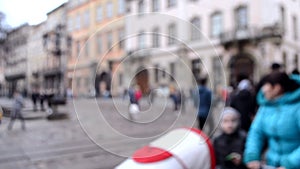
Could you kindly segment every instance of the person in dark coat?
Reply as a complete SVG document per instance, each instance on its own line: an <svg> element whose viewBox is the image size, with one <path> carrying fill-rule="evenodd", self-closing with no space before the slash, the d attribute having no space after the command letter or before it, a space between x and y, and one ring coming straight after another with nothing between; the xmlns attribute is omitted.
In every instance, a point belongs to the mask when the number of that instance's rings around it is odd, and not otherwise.
<svg viewBox="0 0 300 169"><path fill-rule="evenodd" d="M34 112L35 111L37 111L37 101L39 97L39 93L38 93L37 89L34 89L32 92L31 97L33 105Z"/></svg>
<svg viewBox="0 0 300 169"><path fill-rule="evenodd" d="M244 149L246 138L246 134L244 131L240 130L239 126L240 120L239 122L240 115L238 111L230 107L226 107L223 112L222 114L221 127L221 135L215 138L214 143L214 148L216 157L216 161L217 169L247 169L245 165L242 162L242 157Z"/></svg>
<svg viewBox="0 0 300 169"><path fill-rule="evenodd" d="M41 90L39 95L40 103L41 111L44 111L45 110L44 105L45 95L44 90Z"/></svg>
<svg viewBox="0 0 300 169"><path fill-rule="evenodd" d="M197 80L198 84L197 90L195 91L197 96L195 97L194 101L195 103L193 104L198 106L198 114L197 114L199 125L199 129L202 130L204 126L206 120L208 116L210 110L212 99L212 92L205 86L206 84L207 79L206 78L202 78Z"/></svg>
<svg viewBox="0 0 300 169"><path fill-rule="evenodd" d="M232 95L230 106L236 109L241 115L241 127L244 131L248 131L250 127L253 118L254 118L256 107L255 100L255 96L253 92L251 90L251 84L249 80L245 79L239 83L238 88L236 93Z"/></svg>

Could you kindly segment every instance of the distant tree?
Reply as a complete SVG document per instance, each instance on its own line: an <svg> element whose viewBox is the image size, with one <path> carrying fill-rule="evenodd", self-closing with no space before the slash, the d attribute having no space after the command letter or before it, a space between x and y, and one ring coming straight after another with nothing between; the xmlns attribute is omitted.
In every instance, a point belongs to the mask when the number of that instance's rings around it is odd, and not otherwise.
<svg viewBox="0 0 300 169"><path fill-rule="evenodd" d="M5 40L7 36L7 34L10 29L10 28L6 23L5 18L6 20L6 17L4 13L0 11L0 44L2 44Z"/></svg>
<svg viewBox="0 0 300 169"><path fill-rule="evenodd" d="M6 17L4 13L0 11L0 69L2 69L6 60L7 45L6 44L7 35L10 30L10 28L6 23L5 18L6 20Z"/></svg>

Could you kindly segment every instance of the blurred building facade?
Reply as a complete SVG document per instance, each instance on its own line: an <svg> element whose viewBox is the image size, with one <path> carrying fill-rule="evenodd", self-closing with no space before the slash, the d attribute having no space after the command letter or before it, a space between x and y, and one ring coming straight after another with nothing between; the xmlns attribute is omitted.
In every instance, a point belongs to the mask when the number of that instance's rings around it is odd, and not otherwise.
<svg viewBox="0 0 300 169"><path fill-rule="evenodd" d="M13 91L18 90L22 92L26 96L28 92L29 94L34 90L47 90L52 92L55 94L64 94L66 87L65 77L69 45L71 40L67 33L66 23L67 23L66 7L67 3L65 3L53 10L47 14L47 20L37 25L30 25L26 24L14 29L8 33L4 46L5 46L4 58L5 62L4 70L5 82L5 87L4 95L12 97Z"/></svg>
<svg viewBox="0 0 300 169"><path fill-rule="evenodd" d="M4 89L5 81L4 72L5 64L5 60L6 50L5 43L6 35L5 33L5 37L1 38L0 39L0 96L4 96L5 94L5 87Z"/></svg>
<svg viewBox="0 0 300 169"><path fill-rule="evenodd" d="M46 59L46 53L43 48L43 35L45 28L45 22L39 23L41 24L31 26L31 27L28 33L29 33L28 44L28 71L30 72L28 78L29 84L28 92L30 93L34 90L38 90L43 88L43 78L42 80L43 75L43 71L42 71L46 65L45 63Z"/></svg>
<svg viewBox="0 0 300 169"><path fill-rule="evenodd" d="M67 67L67 61L70 54L71 41L71 37L67 31L67 15L68 3L64 3L55 9L51 11L47 14L47 19L45 22L42 38L43 49L46 55L44 61L42 70L42 76L41 78L43 83L43 87L45 90L49 90L55 94L64 95L66 91L67 85L66 79Z"/></svg>
<svg viewBox="0 0 300 169"><path fill-rule="evenodd" d="M69 2L68 17L68 27L73 40L72 50L72 54L68 61L68 77L69 87L73 89L74 95L80 96L93 95L112 95L116 92L117 88L111 87L119 83L117 81L112 84L112 76L120 60L123 56L123 43L119 43L125 34L124 29L124 25L125 25L123 17L125 13L125 0L75 0Z"/></svg>
<svg viewBox="0 0 300 169"><path fill-rule="evenodd" d="M125 89L134 81L141 87L143 92L148 92L152 88L178 83L187 90L195 84L195 80L202 75L208 75L211 87L215 89L224 85L236 85L241 75L246 76L254 82L267 72L272 62L282 63L288 73L299 67L300 43L299 35L300 29L299 14L300 2L296 0L231 0L222 2L215 0L168 0L164 1L154 0L70 0L47 14L47 20L37 25L23 25L10 31L2 49L4 69L3 78L4 82L1 87L6 95L12 95L13 90L17 89L26 93L35 88L54 90L59 93L64 93L66 88L72 88L75 95L79 96L110 95L120 94Z"/></svg>
<svg viewBox="0 0 300 169"><path fill-rule="evenodd" d="M25 95L27 94L27 90L29 86L28 79L28 59L27 61L28 55L28 38L29 34L28 34L30 27L28 24L24 24L14 29L8 33L6 42L5 43L6 52L5 53L5 65L4 72L5 80L6 82L4 87L5 89L5 95L12 97L14 91L17 90L21 92Z"/></svg>
<svg viewBox="0 0 300 169"><path fill-rule="evenodd" d="M126 48L127 55L132 55L127 72L131 72L125 78L127 83L131 78L130 74L136 72L143 67L148 69L146 75L150 85L156 86L167 83L175 83L173 79L161 72L166 71L176 79L176 83L179 83L188 88L195 82L194 78L202 74L208 74L211 85L214 89L225 84L236 85L240 76L246 76L256 83L262 75L267 73L272 62L278 62L284 64L285 68L288 73L295 68L299 68L299 55L300 49L299 30L300 26L299 21L300 13L298 12L300 8L300 2L291 0L287 1L283 0L231 0L227 1L205 0L170 0L166 1L150 0L127 0L132 17L128 17L126 21L126 36L137 35L132 38L128 38Z"/></svg>

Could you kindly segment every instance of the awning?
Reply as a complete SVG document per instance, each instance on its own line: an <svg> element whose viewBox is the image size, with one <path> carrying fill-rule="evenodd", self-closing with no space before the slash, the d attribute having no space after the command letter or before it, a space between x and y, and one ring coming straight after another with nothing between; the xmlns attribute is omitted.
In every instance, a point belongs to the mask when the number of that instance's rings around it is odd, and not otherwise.
<svg viewBox="0 0 300 169"><path fill-rule="evenodd" d="M25 77L25 73L16 73L18 74L6 75L5 76L6 81L12 81L20 79L25 79L26 75Z"/></svg>

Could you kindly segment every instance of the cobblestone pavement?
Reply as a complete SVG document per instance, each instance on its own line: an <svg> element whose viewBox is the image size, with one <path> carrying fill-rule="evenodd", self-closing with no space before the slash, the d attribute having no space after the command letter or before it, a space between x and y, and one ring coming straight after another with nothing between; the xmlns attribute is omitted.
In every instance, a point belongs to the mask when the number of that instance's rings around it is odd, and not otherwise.
<svg viewBox="0 0 300 169"><path fill-rule="evenodd" d="M172 103L167 99L158 99L153 102L152 106L148 104L146 99L142 100L141 106L142 112L138 114L134 121L128 120L128 100L116 99L84 99L70 100L67 105L58 109L62 112L68 112L69 119L49 121L45 118L26 121L26 130L22 132L20 122L16 121L12 131L7 131L8 118L4 118L0 128L0 169L66 169L70 168L75 169L111 169L120 163L133 153L138 148L146 145L166 132L179 127L187 127L198 126L195 122L195 116L196 112L191 103L187 103L185 111L180 111L174 112L172 108ZM6 102L7 105L10 102L4 99L0 99L0 103ZM28 107L32 104L27 100Z"/></svg>

